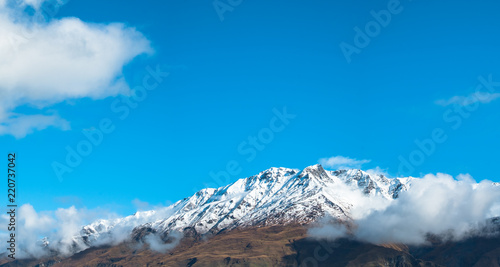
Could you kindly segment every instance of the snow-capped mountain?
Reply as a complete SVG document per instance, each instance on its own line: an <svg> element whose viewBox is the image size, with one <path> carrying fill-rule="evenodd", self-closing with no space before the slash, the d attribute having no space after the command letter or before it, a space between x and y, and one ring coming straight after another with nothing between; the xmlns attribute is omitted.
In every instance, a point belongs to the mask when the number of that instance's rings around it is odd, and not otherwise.
<svg viewBox="0 0 500 267"><path fill-rule="evenodd" d="M77 262L86 262L86 257L103 266L118 265L163 265L166 261L171 266L188 266L198 260L206 266L229 265L232 261L262 264L262 251L272 250L270 262L279 262L290 259L300 262L299 255L303 259L314 256L318 244L308 239L328 236L338 238L337 230L346 229L345 234L363 242L363 249L357 249L360 254L372 256L362 258L379 264L382 256L384 262L392 266L395 262L414 262L407 266L421 266L418 253L428 250L427 242L423 251L417 250L411 256L397 244L420 244L420 239L432 238L436 251L442 251L440 245L465 239L466 246L481 244L485 252L481 254L490 259L489 253L499 247L489 240L500 234L500 190L500 183L493 183L487 180L477 183L465 175L457 179L445 174L427 175L422 178L388 178L374 170L365 171L354 169L327 171L320 165L313 165L302 170L285 168L271 168L256 175L238 180L224 187L204 189L167 207L138 212L130 216L107 220L101 219L56 239L44 238L37 243L31 258L47 257L47 262L34 261L33 266L49 265L55 261L66 261L67 266L75 266ZM147 254L134 254L147 243ZM332 262L343 261L340 253L331 258ZM356 243L346 241L347 250L357 247ZM217 248L224 247L222 254L217 254L212 245ZM453 255L462 255L462 248L457 248ZM270 236L270 242L259 242ZM330 224L334 220L343 224ZM388 250L387 244L395 245ZM283 265L290 266L287 260ZM380 254L382 246L384 253Z"/></svg>
<svg viewBox="0 0 500 267"><path fill-rule="evenodd" d="M100 220L83 227L79 236L74 238L76 250L81 250L96 244L122 241L121 237L115 241L116 236L127 236L142 229L161 234L165 236L172 232L181 232L188 235L214 233L239 227L293 224L307 224L325 216L329 216L342 221L351 221L351 210L358 203L344 194L347 189L368 197L378 197L389 201L398 197L399 193L409 189L413 178L397 178L389 179L382 175L372 174L356 169L329 171L325 170L321 165L313 165L302 170L283 168L271 168L251 177L240 179L233 183L217 189L211 188L200 190L192 196L179 201L168 207L156 210L139 212L128 217L112 220ZM126 233L119 235L115 233Z"/></svg>

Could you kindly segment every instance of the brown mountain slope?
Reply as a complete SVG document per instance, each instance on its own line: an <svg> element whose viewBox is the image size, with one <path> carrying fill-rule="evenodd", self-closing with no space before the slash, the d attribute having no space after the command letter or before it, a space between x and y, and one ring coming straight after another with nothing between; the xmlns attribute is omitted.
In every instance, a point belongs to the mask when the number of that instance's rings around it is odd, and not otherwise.
<svg viewBox="0 0 500 267"><path fill-rule="evenodd" d="M471 238L461 241L440 243L429 246L411 247L410 251L414 256L446 266L473 266L480 267L485 266L500 267L500 237L490 238L477 237L475 238Z"/></svg>
<svg viewBox="0 0 500 267"><path fill-rule="evenodd" d="M306 237L306 229L302 226L248 228L243 230L236 230L216 235L206 240L201 240L194 238L186 238L174 249L164 254L152 251L144 247L139 247L137 243L127 243L112 247L104 247L88 249L65 259L28 260L5 263L1 266L97 266L101 267L108 266L234 266L438 266L416 259L400 246L379 246L346 240L331 242L312 240Z"/></svg>

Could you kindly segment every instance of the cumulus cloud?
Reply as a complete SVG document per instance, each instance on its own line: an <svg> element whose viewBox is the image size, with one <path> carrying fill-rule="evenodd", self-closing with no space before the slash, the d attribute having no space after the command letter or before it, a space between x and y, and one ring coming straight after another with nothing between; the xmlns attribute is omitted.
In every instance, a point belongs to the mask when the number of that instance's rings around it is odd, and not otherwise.
<svg viewBox="0 0 500 267"><path fill-rule="evenodd" d="M154 210L139 212L126 217L99 208L90 210L85 208L78 209L73 206L66 208L60 208L54 211L37 211L31 204L23 204L18 210L16 226L16 258L41 258L53 255L70 256L74 253L93 247L105 245L117 245L130 239L136 227L142 226L165 218L171 215L174 211L171 207L158 207ZM141 246L147 244L153 251L164 252L177 246L183 236L177 232L172 232L167 234L159 233L147 235L137 244ZM8 225L10 219L9 214L5 213L0 216L0 224ZM0 229L0 240L8 240L9 232ZM85 240L81 238L84 225L90 227L90 232L84 232L89 238ZM94 231L99 231L97 235ZM166 236L162 240L161 236Z"/></svg>
<svg viewBox="0 0 500 267"><path fill-rule="evenodd" d="M320 158L318 162L323 166L329 168L337 169L348 168L359 168L364 164L370 162L370 160L359 160L347 157L341 156L333 156L335 157L325 158Z"/></svg>
<svg viewBox="0 0 500 267"><path fill-rule="evenodd" d="M168 235L168 238L167 242L163 241L158 234L151 234L147 235L144 239L144 242L148 245L150 249L160 253L164 253L174 248L179 244L181 239L183 238L183 234L180 232L173 232Z"/></svg>
<svg viewBox="0 0 500 267"><path fill-rule="evenodd" d="M18 220L16 224L16 243L18 250L17 257L22 258L38 258L49 255L50 250L66 256L72 253L70 249L73 243L74 236L78 234L82 226L99 218L108 218L117 217L117 215L106 211L97 209L93 210L81 209L77 209L73 206L65 209L61 208L54 211L36 211L32 205L28 204L24 204L19 208L17 216ZM0 223L7 225L10 218L8 214L4 214L0 216ZM0 239L7 240L8 233L0 231ZM44 239L49 242L43 245ZM43 246L47 245L48 249Z"/></svg>
<svg viewBox="0 0 500 267"><path fill-rule="evenodd" d="M445 99L436 101L436 104L443 106L453 105L464 106L469 106L474 104L483 103L483 104L488 103L500 97L500 93L496 93L480 92L479 91L470 94L466 96L454 96L449 99Z"/></svg>
<svg viewBox="0 0 500 267"><path fill-rule="evenodd" d="M336 221L332 218L326 217L320 220L317 224L318 226L313 227L308 230L308 235L313 238L321 239L325 239L333 241L337 239L342 238L347 236L348 230L345 224Z"/></svg>
<svg viewBox="0 0 500 267"><path fill-rule="evenodd" d="M100 99L121 94L130 94L130 89L123 76L123 67L138 55L152 52L149 40L137 30L120 23L100 24L84 22L77 18L48 19L48 21L32 19L24 12L20 12L26 5L38 10L45 0L23 0L14 5L0 0L0 56L1 60L0 65L0 135L8 134L20 138L36 130L40 130L50 127L56 127L64 130L69 129L69 123L55 114L45 114L43 109L51 105L72 99L85 98ZM27 106L39 110L40 114L30 115L15 113L16 107Z"/></svg>
<svg viewBox="0 0 500 267"><path fill-rule="evenodd" d="M420 244L426 244L428 234L451 240L459 240L467 237L472 233L486 234L481 231L488 219L500 216L500 186L495 186L489 181L475 182L470 175L460 175L454 180L452 176L445 174L434 175L430 174L413 182L410 190L402 192L398 199L391 201L384 209L373 209L367 213L366 206L357 204L353 208L353 212L364 215L353 220L353 232L349 233L337 224L328 224L315 228L310 232L313 237L325 237L334 239L340 237L349 235L360 240L377 244L389 243Z"/></svg>

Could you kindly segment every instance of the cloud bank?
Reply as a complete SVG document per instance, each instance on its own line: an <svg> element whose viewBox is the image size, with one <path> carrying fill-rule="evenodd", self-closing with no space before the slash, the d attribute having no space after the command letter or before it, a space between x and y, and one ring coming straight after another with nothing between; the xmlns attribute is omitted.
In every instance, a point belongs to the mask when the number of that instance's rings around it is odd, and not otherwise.
<svg viewBox="0 0 500 267"><path fill-rule="evenodd" d="M84 22L77 18L50 19L46 21L34 19L41 14L40 7L47 1L39 0L24 0L15 4L2 0L0 4L0 46L0 113L0 135L12 135L19 139L36 130L41 130L51 126L65 130L69 129L69 122L55 114L48 114L42 110L51 105L72 99L85 98L99 99L120 94L127 94L131 91L123 76L123 67L137 56L146 53L152 53L152 49L147 38L135 29L120 23L100 24ZM27 106L36 110L41 110L40 114L24 114L14 112L19 106ZM35 10L34 16L30 17L22 10L28 6ZM56 1L59 5L62 1Z"/></svg>
<svg viewBox="0 0 500 267"><path fill-rule="evenodd" d="M402 192L398 198L382 209L374 209L367 212L365 205L357 205L353 207L353 213L364 214L353 221L354 227L351 233L342 226L327 223L310 230L309 234L313 237L334 239L348 236L363 241L377 244L392 243L399 243L419 245L428 243L426 237L430 234L448 240L460 240L469 236L473 233L478 234L488 234L482 230L487 220L494 217L500 216L500 186L496 186L490 181L484 181L477 183L468 175L460 175L455 179L449 175L440 173L436 175L430 174L414 181L410 190Z"/></svg>
<svg viewBox="0 0 500 267"><path fill-rule="evenodd" d="M44 237L48 238L48 248L63 255L71 255L70 248L73 242L73 237L81 230L81 226L98 218L105 218L113 215L108 212L97 210L77 209L73 206L66 209L61 208L54 211L46 211L38 212L29 204L23 204L18 211L18 221L16 225L16 240L18 251L15 258L27 258L31 257L38 258L47 256L48 250L44 249L42 242ZM8 224L9 218L7 214L0 215L0 222L6 225ZM8 232L0 232L0 238L3 240L8 240L7 236Z"/></svg>
<svg viewBox="0 0 500 267"><path fill-rule="evenodd" d="M60 208L54 211L36 211L31 204L23 204L18 211L18 220L16 224L16 258L42 258L55 254L66 257L90 247L81 237L85 226L95 230L99 230L101 234L88 235L88 241L91 247L106 245L116 245L131 239L135 228L170 216L173 212L172 207L159 207L153 211L143 211L127 217L123 217L104 209L78 209L73 206L66 208ZM166 236L167 240L163 240L160 234L148 234L139 243L138 249L146 243L150 249L163 253L177 246L184 235L174 231ZM8 214L1 214L0 223L8 225L10 218ZM8 232L0 229L0 240L8 240Z"/></svg>

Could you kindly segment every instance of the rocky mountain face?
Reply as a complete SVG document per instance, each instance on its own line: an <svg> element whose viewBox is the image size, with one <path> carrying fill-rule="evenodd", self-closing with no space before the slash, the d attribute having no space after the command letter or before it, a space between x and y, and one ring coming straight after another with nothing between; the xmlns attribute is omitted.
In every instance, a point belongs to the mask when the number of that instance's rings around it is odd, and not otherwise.
<svg viewBox="0 0 500 267"><path fill-rule="evenodd" d="M346 187L368 196L379 196L390 200L398 197L399 193L409 189L412 178L399 178L389 179L381 175L375 175L356 169L332 171L327 171L320 165L313 165L302 170L283 168L271 168L251 177L240 179L229 185L217 189L209 188L201 190L190 197L179 201L169 207L159 210L139 212L131 216L114 220L100 220L83 227L80 236L75 237L76 247L85 248L104 241L113 235L113 231L130 231L140 235L141 229L165 235L172 232L181 232L186 235L212 234L237 228L253 226L266 226L296 224L307 224L326 216L342 221L349 221L351 217L350 211L355 204L336 189L340 186Z"/></svg>

